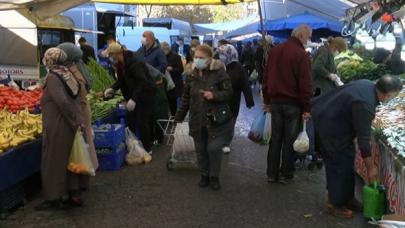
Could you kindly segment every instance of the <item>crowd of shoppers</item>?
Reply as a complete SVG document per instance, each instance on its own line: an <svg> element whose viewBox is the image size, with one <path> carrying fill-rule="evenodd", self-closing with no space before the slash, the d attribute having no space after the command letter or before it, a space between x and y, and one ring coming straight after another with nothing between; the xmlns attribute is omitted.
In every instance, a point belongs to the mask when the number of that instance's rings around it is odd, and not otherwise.
<svg viewBox="0 0 405 228"><path fill-rule="evenodd" d="M146 31L141 38L142 47L136 52L129 51L111 38L99 55L109 60L117 76L117 82L103 93L105 98L111 97L120 89L126 101L127 114L126 123L131 131L140 130L140 139L146 151L151 153L154 140L163 141L163 132L158 130L157 119L172 115L177 123L183 122L189 115L189 134L193 138L201 177L198 186L218 190L222 187L219 180L223 153L231 153L231 144L243 94L247 108L252 108L255 104L249 82L249 75L256 69L262 89L264 111L271 113L272 136L269 145L267 164L267 182L287 184L294 180L295 168L295 153L293 144L306 121L311 121L314 131L315 150L321 153L325 161L328 196L328 212L334 216L351 217L356 204L354 197L354 158L356 142L365 161L370 183L377 178L377 171L370 159L370 139L371 125L378 104L388 101L397 96L402 87L401 81L389 75L383 77L376 83L364 79L342 86L336 71L334 56L347 49L346 41L339 37L331 38L317 50L312 59L305 49L312 36L311 27L300 25L292 31L291 37L283 43L273 47L270 37L252 43L232 45L229 41L221 40L215 52L211 47L193 39L186 55L186 64L168 43L158 41L152 32ZM82 205L81 191L88 188L89 177L69 173L65 168L76 131L83 131L85 140L89 144L94 166L98 166L92 141L89 106L85 97L90 83L88 73L83 67L83 63L94 57L94 51L83 37L80 41L80 48L68 43L49 49L42 61L49 71L44 86L44 94L41 101L44 130L43 141L42 174L45 202L38 207L44 209L60 207L64 204L63 197L68 194L67 201L74 205ZM175 88L168 91L163 74L169 75L174 82Z"/></svg>

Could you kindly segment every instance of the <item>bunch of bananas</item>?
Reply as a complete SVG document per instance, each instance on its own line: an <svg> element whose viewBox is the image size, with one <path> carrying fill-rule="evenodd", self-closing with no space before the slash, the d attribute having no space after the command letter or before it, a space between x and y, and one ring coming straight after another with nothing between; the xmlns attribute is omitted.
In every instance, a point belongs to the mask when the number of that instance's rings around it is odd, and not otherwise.
<svg viewBox="0 0 405 228"><path fill-rule="evenodd" d="M42 133L42 117L39 113L39 115L30 114L27 108L26 110L20 111L15 114L3 109L0 113L0 153L10 148L32 140L37 136Z"/></svg>

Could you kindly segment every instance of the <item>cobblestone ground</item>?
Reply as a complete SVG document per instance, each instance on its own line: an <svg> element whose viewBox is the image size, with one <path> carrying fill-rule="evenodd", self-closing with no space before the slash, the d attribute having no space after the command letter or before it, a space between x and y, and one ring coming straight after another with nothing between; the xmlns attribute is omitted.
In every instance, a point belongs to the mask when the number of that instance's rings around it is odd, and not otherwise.
<svg viewBox="0 0 405 228"><path fill-rule="evenodd" d="M267 147L257 145L249 141L246 136L255 115L259 112L259 108L248 110L242 107L241 115L237 125L237 132L232 146L233 152L223 160L223 170L221 178L223 189L217 193L209 189L201 189L196 186L200 175L193 169L185 170L167 171L165 165L170 153L170 148L166 146L157 149L154 154L154 160L150 165L133 167L127 167L115 172L99 172L92 182L91 190L85 195L86 207L60 212L37 212L33 208L41 199L32 200L24 207L19 209L5 221L0 221L0 227L58 227L77 228L148 227L172 227L176 228L203 227L315 227L323 228L331 227L368 227L365 221L360 214L356 214L354 219L337 219L325 214L326 198L324 170L309 171L305 170L298 170L296 180L289 185L267 184L265 176Z"/></svg>

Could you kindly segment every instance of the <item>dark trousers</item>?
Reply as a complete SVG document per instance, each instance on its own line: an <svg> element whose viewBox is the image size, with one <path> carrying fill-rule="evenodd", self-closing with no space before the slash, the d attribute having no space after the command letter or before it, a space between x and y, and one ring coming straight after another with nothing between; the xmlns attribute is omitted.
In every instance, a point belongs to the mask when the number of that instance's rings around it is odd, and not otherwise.
<svg viewBox="0 0 405 228"><path fill-rule="evenodd" d="M354 145L344 150L324 157L325 166L326 170L326 176L328 193L329 201L332 205L337 206L342 206L347 205L348 202L354 198L355 188L355 173L354 169L355 149Z"/></svg>
<svg viewBox="0 0 405 228"><path fill-rule="evenodd" d="M127 120L127 125L132 132L135 133L138 128L140 132L140 139L146 151L151 151L152 147L152 137L151 139L152 134L151 123L153 111L153 106L152 104L150 105L137 105L134 111L130 112L127 113L126 122Z"/></svg>
<svg viewBox="0 0 405 228"><path fill-rule="evenodd" d="M237 117L235 117L231 120L232 122L232 132L231 130L230 134L226 134L225 136L226 140L226 146L230 146L233 140L235 132L235 127L237 119Z"/></svg>
<svg viewBox="0 0 405 228"><path fill-rule="evenodd" d="M175 116L177 111L177 97L169 97L168 99L170 112L171 114L171 116Z"/></svg>
<svg viewBox="0 0 405 228"><path fill-rule="evenodd" d="M294 164L294 155L293 144L296 139L301 128L302 119L301 116L301 110L299 106L284 104L272 104L272 136L270 142L267 161L268 161L267 174L270 177L278 179L280 174L287 178L293 178L295 169ZM280 159L281 161L281 167L280 164Z"/></svg>
<svg viewBox="0 0 405 228"><path fill-rule="evenodd" d="M200 137L194 137L195 150L196 150L199 167L202 175L205 176L209 176L218 177L220 173L222 160L222 153L223 155L222 149L227 143L225 135L219 135L215 137L211 137L208 135L208 131L206 127L201 130L202 132Z"/></svg>

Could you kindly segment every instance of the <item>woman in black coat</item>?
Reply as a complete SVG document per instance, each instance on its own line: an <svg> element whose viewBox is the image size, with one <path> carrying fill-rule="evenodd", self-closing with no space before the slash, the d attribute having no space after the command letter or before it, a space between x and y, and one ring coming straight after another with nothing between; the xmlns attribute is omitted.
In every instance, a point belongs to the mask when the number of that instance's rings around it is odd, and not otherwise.
<svg viewBox="0 0 405 228"><path fill-rule="evenodd" d="M229 44L225 44L218 48L219 56L220 60L226 65L226 69L227 73L231 79L233 90L233 95L232 99L229 104L234 117L233 124L233 129L235 126L236 122L239 112L241 99L241 95L243 92L245 99L247 108L251 109L254 105L254 101L248 79L247 72L239 61L238 58L238 53L235 47ZM228 154L231 150L230 147L234 134L234 130L233 130L231 135L229 135L228 142L228 146L223 147L223 152Z"/></svg>
<svg viewBox="0 0 405 228"><path fill-rule="evenodd" d="M161 47L165 54L167 59L168 64L166 69L170 74L173 81L175 85L175 87L173 90L167 91L167 94L169 102L170 112L172 116L175 116L177 109L177 102L178 98L182 96L183 90L184 85L182 77L182 74L184 70L182 60L180 56L171 50L171 49L168 43L162 41L161 46Z"/></svg>

